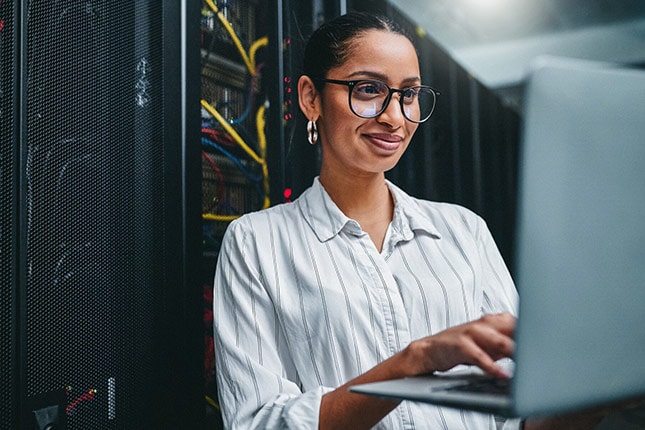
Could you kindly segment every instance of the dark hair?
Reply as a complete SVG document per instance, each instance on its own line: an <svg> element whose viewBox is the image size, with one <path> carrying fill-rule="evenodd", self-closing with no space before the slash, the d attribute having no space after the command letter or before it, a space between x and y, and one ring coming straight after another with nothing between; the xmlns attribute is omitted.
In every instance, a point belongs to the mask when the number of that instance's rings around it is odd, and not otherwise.
<svg viewBox="0 0 645 430"><path fill-rule="evenodd" d="M351 53L350 47L353 39L370 30L380 30L399 34L404 36L413 42L412 37L400 26L394 21L388 17L362 12L350 12L324 23L311 35L306 45L303 60L303 73L316 81L317 78L324 78L329 70L342 64Z"/></svg>

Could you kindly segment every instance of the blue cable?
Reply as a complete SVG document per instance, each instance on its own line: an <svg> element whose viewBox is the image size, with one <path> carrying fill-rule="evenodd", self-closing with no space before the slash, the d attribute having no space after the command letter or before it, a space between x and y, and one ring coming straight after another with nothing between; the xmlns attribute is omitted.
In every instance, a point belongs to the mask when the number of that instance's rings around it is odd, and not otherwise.
<svg viewBox="0 0 645 430"><path fill-rule="evenodd" d="M206 137L202 137L201 140L202 145L206 145L215 149L231 160L248 179L254 182L261 182L264 178L261 176L255 176L249 172L239 159L219 145Z"/></svg>

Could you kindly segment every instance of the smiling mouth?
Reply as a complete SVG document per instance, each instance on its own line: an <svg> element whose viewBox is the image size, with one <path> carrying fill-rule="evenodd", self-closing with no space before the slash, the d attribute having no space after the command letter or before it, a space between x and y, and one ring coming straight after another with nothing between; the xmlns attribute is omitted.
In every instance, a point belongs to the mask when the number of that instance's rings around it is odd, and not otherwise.
<svg viewBox="0 0 645 430"><path fill-rule="evenodd" d="M380 134L367 134L365 135L371 143L378 147L389 151L398 149L403 142L403 138L397 135L387 134Z"/></svg>

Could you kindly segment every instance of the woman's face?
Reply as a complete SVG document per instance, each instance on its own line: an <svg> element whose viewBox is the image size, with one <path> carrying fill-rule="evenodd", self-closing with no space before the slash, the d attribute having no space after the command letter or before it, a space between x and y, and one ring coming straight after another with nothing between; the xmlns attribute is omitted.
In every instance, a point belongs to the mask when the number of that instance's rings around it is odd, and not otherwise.
<svg viewBox="0 0 645 430"><path fill-rule="evenodd" d="M375 118L361 118L351 112L348 102L348 87L334 84L326 84L322 92L320 116L317 125L323 145L321 175L327 173L357 175L361 176L384 172L394 167L406 149L418 125L404 119L399 101L400 93L394 93L385 111ZM402 88L420 84L420 75L417 55L413 46L407 38L399 34L376 30L369 30L352 43L347 61L343 64L330 70L325 78L341 80L355 80L366 79L379 80L394 88Z"/></svg>

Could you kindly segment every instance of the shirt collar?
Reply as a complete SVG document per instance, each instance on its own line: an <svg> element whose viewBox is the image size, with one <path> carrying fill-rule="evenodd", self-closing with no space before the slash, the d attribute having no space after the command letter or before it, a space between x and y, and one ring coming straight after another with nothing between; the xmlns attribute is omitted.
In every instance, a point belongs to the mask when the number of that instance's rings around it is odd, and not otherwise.
<svg viewBox="0 0 645 430"><path fill-rule="evenodd" d="M393 240L411 240L414 235L414 231L423 231L439 239L441 236L438 230L434 225L419 203L419 200L410 196L397 186L386 180L387 184L394 199L395 206L392 224L393 234Z"/></svg>
<svg viewBox="0 0 645 430"><path fill-rule="evenodd" d="M344 229L350 234L359 235L363 233L358 223L344 214L336 205L327 193L317 177L316 177L311 187L304 192L296 202L305 220L321 242L331 239ZM421 230L440 239L440 234L428 217L424 215L417 200L406 193L391 182L387 180L385 181L393 196L395 205L392 226L392 240L396 241L412 239L415 230Z"/></svg>

